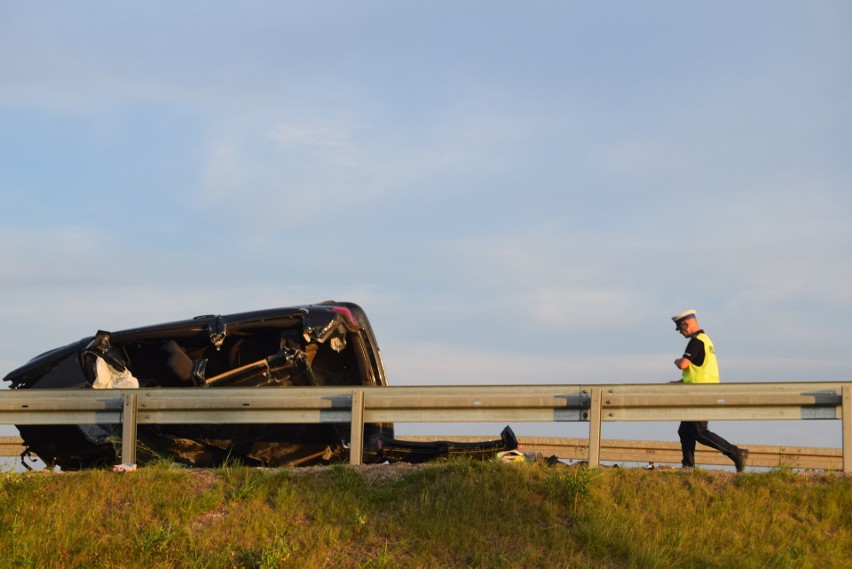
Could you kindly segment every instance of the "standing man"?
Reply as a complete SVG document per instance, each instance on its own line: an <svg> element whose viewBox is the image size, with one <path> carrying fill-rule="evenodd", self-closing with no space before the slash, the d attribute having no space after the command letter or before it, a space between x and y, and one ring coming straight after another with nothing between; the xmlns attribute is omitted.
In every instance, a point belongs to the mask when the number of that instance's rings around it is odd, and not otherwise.
<svg viewBox="0 0 852 569"><path fill-rule="evenodd" d="M689 340L683 355L673 362L683 372L682 379L671 382L688 384L703 383L719 383L719 371L713 343L698 323L695 310L689 310L671 318L676 326L676 330ZM737 472L743 472L748 455L748 449L741 449L708 430L708 421L685 421L680 424L678 431L681 443L684 469L694 467L694 451L697 442L715 449L727 456L734 462Z"/></svg>

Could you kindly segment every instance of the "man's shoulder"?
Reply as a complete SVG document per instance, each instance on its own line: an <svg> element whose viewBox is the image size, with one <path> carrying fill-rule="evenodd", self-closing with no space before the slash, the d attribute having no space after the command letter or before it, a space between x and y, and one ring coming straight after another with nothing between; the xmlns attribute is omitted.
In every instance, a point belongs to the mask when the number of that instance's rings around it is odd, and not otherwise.
<svg viewBox="0 0 852 569"><path fill-rule="evenodd" d="M696 333L696 334L690 337L686 350L691 352L700 351L704 349L705 344L703 339L698 337L700 333Z"/></svg>

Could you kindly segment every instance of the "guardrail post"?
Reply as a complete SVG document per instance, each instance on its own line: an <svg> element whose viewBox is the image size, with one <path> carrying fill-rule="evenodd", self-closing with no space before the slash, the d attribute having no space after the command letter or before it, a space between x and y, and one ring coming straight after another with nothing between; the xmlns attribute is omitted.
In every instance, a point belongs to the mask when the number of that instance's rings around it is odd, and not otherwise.
<svg viewBox="0 0 852 569"><path fill-rule="evenodd" d="M361 465L363 461L364 416L364 392L361 390L356 390L352 392L351 403L351 424L350 447L350 464L355 465Z"/></svg>
<svg viewBox="0 0 852 569"><path fill-rule="evenodd" d="M137 416L138 410L136 393L124 393L123 398L122 427L122 441L121 460L122 464L135 464L136 460L137 432Z"/></svg>
<svg viewBox="0 0 852 569"><path fill-rule="evenodd" d="M846 385L841 389L842 397L842 422L841 426L842 430L842 468L844 473L852 473L852 386Z"/></svg>
<svg viewBox="0 0 852 569"><path fill-rule="evenodd" d="M602 388L591 389L591 397L589 415L589 455L588 466L594 468L600 466L601 431L602 411Z"/></svg>

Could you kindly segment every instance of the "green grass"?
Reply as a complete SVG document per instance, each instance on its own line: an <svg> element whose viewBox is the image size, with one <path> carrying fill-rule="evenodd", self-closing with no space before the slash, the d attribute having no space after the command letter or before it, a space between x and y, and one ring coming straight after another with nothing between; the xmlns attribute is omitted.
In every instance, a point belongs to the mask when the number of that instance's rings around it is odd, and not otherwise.
<svg viewBox="0 0 852 569"><path fill-rule="evenodd" d="M794 473L790 471L735 475L722 472L668 470L556 468L540 463L507 464L494 462L455 461L419 467L376 466L355 468L343 465L309 469L255 469L237 466L211 470L185 470L163 464L122 474L97 470L72 473L0 473L0 567L420 567L614 567L849 568L852 548L852 479L840 475Z"/></svg>

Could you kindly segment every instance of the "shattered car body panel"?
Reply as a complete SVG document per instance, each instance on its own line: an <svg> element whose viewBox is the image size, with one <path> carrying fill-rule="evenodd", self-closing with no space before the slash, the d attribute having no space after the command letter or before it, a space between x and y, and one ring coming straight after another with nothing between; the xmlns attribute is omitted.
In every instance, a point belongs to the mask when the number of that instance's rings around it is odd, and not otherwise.
<svg viewBox="0 0 852 569"><path fill-rule="evenodd" d="M319 304L257 311L221 316L202 316L187 320L114 332L100 331L95 335L45 353L4 377L13 389L142 387L147 388L213 388L235 386L255 386L261 388L285 388L289 386L387 386L387 378L373 331L363 310L356 304L331 301ZM143 464L146 457L170 456L193 466L210 466L234 459L257 465L292 465L321 463L348 457L349 424L269 424L261 425L139 425L137 459ZM119 425L69 425L65 426L18 426L27 448L46 463L68 470L116 463L116 439L121 437ZM364 438L377 435L393 437L392 424L367 424Z"/></svg>

